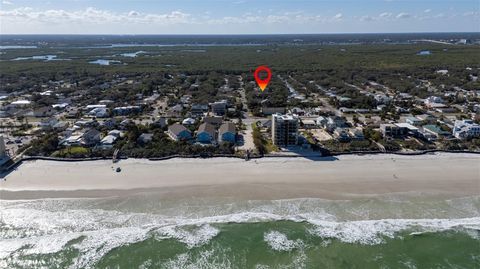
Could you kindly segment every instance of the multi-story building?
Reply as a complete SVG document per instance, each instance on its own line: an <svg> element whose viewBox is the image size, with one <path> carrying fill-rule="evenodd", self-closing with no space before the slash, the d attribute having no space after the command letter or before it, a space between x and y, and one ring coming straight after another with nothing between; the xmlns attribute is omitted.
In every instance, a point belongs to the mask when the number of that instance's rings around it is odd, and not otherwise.
<svg viewBox="0 0 480 269"><path fill-rule="evenodd" d="M453 130L453 134L456 138L463 139L476 137L480 137L480 125L476 124L471 120L456 120L455 123Z"/></svg>
<svg viewBox="0 0 480 269"><path fill-rule="evenodd" d="M292 146L298 144L298 136L299 120L298 116L289 114L284 115L280 114L272 114L272 140L275 145L280 146Z"/></svg>
<svg viewBox="0 0 480 269"><path fill-rule="evenodd" d="M409 129L398 126L395 124L380 124L380 130L384 138L385 137L402 137L408 134L408 130Z"/></svg>

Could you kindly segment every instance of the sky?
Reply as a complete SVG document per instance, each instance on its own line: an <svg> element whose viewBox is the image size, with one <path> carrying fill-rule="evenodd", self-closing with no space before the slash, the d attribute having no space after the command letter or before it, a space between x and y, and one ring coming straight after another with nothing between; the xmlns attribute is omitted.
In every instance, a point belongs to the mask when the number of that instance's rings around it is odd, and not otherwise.
<svg viewBox="0 0 480 269"><path fill-rule="evenodd" d="M480 0L0 0L0 34L296 34L319 33L385 33L408 32L480 32Z"/></svg>

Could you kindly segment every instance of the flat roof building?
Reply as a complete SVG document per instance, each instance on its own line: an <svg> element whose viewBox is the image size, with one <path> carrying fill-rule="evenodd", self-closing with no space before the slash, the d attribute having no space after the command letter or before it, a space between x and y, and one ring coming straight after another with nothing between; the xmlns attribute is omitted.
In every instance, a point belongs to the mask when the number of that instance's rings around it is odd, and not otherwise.
<svg viewBox="0 0 480 269"><path fill-rule="evenodd" d="M289 114L284 115L280 114L272 114L272 140L274 145L281 146L290 146L297 145L298 141L298 135L299 121L298 116Z"/></svg>

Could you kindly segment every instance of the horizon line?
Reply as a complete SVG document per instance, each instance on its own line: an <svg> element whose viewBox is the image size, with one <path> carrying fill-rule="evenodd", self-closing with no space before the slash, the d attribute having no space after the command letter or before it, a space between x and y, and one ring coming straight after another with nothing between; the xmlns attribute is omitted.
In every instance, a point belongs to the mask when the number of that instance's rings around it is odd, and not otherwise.
<svg viewBox="0 0 480 269"><path fill-rule="evenodd" d="M480 31L475 32L467 31L433 31L431 32L346 32L324 33L253 33L215 34L202 33L168 34L164 34L160 33L156 34L141 33L137 34L127 33L122 34L108 33L94 33L96 34L88 33L0 33L0 36L15 35L66 35L77 36L81 35L94 36L106 35L115 36L156 36L154 35L162 36L160 35L167 36L228 36L254 36L277 35L346 35L351 34L351 35L374 34L480 34Z"/></svg>

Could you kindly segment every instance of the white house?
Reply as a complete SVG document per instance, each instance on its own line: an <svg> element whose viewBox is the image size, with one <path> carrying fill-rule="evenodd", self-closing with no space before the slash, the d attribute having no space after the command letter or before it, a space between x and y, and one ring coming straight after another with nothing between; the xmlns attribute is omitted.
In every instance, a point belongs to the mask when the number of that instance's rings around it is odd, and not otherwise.
<svg viewBox="0 0 480 269"><path fill-rule="evenodd" d="M82 134L78 134L76 135L72 135L68 137L64 140L63 140L61 144L65 146L77 146L81 145L82 141Z"/></svg>
<svg viewBox="0 0 480 269"><path fill-rule="evenodd" d="M431 108L445 107L444 100L440 97L435 96L431 96L427 98L426 98L424 102L426 107Z"/></svg>
<svg viewBox="0 0 480 269"><path fill-rule="evenodd" d="M461 139L471 138L476 137L480 137L480 126L479 124L475 124L472 120L456 120L455 123L453 130L453 134L456 138Z"/></svg>
<svg viewBox="0 0 480 269"><path fill-rule="evenodd" d="M112 148L113 146L113 145L117 139L117 137L113 135L106 135L100 142L100 147L107 149Z"/></svg>

